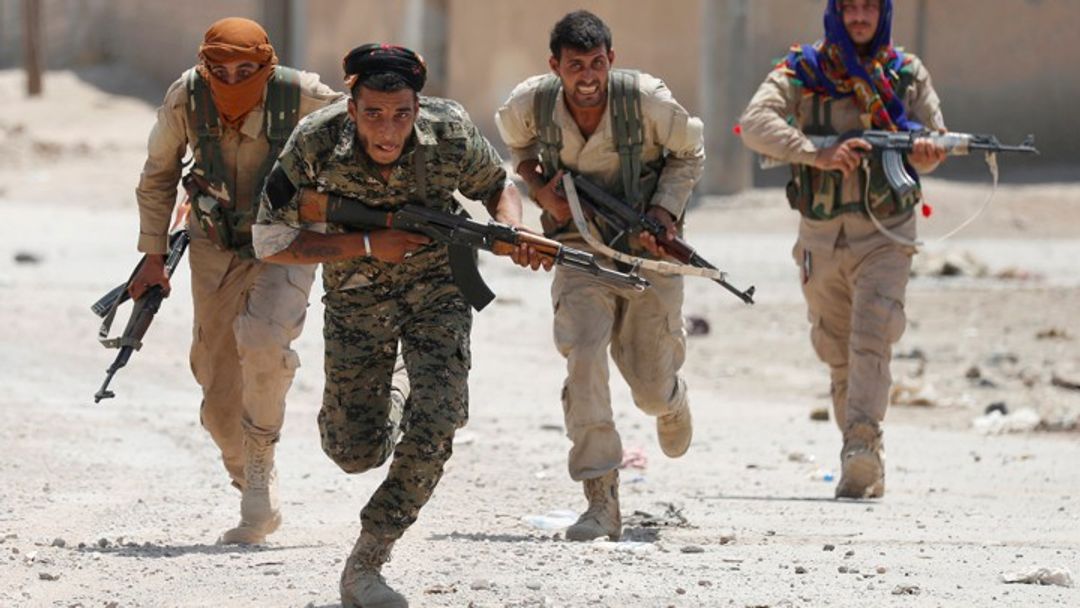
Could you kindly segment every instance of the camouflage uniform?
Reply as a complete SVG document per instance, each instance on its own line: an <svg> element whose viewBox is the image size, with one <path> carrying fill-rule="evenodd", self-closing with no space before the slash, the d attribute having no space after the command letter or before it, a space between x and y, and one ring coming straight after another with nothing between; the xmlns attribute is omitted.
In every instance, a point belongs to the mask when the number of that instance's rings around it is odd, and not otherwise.
<svg viewBox="0 0 1080 608"><path fill-rule="evenodd" d="M452 281L446 246L431 243L396 265L365 257L324 264L326 385L319 423L324 451L346 472L358 473L380 466L394 452L388 475L361 513L364 530L389 539L399 538L431 495L452 452L452 435L467 422L471 310ZM344 101L317 112L297 127L278 162L294 185L360 199L370 206L392 208L408 202L418 202L447 212L460 209L452 194L457 189L468 198L487 201L501 193L507 177L498 155L457 103L445 99L422 97L413 137L386 181L364 152ZM256 253L263 258L286 248L305 226L299 221L299 195L276 209L264 193L254 234ZM396 349L399 339L412 388L401 422L401 439L394 448L395 427L389 394ZM326 232L344 232L341 226L327 225Z"/></svg>

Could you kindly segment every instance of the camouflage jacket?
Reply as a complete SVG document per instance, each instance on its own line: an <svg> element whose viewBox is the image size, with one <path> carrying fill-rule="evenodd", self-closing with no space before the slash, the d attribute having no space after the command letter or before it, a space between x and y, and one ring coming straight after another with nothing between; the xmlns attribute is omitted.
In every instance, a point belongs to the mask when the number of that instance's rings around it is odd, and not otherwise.
<svg viewBox="0 0 1080 608"><path fill-rule="evenodd" d="M446 211L456 211L460 208L453 195L455 191L472 200L489 201L505 187L506 175L500 156L458 103L443 98L420 97L420 109L411 138L388 178L384 179L365 152L356 132L356 125L347 113L347 100L343 100L310 115L299 124L286 144L279 160L280 165L297 189L314 187L320 191L355 198L372 207L396 208L406 203L418 203ZM432 256L446 258L446 246L433 244L423 248L401 264L384 263L372 258L360 258L323 264L324 287L328 291L417 279L431 271ZM283 207L273 208L264 192L261 198L257 222L253 235L258 256L265 257L285 249L303 229L323 231L323 226L302 225L299 218L299 193ZM345 232L342 226L326 225L325 233ZM421 179L425 187L419 192Z"/></svg>

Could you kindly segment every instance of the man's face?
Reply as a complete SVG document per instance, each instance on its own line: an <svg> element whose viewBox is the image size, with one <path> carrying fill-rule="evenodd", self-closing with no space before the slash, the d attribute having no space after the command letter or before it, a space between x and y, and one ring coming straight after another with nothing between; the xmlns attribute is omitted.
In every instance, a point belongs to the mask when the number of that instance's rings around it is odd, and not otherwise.
<svg viewBox="0 0 1080 608"><path fill-rule="evenodd" d="M880 0L840 0L840 8L845 28L855 45L867 45L872 42L880 20L881 6Z"/></svg>
<svg viewBox="0 0 1080 608"><path fill-rule="evenodd" d="M224 63L207 62L208 69L213 76L219 80L227 84L237 84L249 78L260 69L260 65L250 61L236 61Z"/></svg>
<svg viewBox="0 0 1080 608"><path fill-rule="evenodd" d="M390 165L399 158L412 132L419 109L418 98L414 90L406 89L390 92L377 91L361 86L355 96L349 101L348 108L350 116L356 124L358 136L368 156L378 165Z"/></svg>
<svg viewBox="0 0 1080 608"><path fill-rule="evenodd" d="M605 105L607 97L608 75L614 60L614 52L603 46L587 51L581 51L567 47L561 48L560 58L551 57L548 62L552 70L560 77L567 101L570 105L582 108L590 108Z"/></svg>

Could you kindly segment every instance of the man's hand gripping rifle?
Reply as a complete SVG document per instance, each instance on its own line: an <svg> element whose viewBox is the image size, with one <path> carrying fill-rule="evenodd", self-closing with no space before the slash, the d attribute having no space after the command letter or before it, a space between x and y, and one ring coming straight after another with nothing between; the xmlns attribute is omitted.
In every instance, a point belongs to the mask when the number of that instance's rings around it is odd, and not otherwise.
<svg viewBox="0 0 1080 608"><path fill-rule="evenodd" d="M125 366L133 353L141 348L143 339L166 294L160 285L151 286L134 304L131 315L123 333L116 338L109 338L109 332L118 307L129 298L128 291L130 279L111 290L91 307L94 313L103 318L98 337L100 343L107 348L118 348L119 352L113 362L107 369L106 378L94 397L96 403L115 396L114 392L107 389L116 372ZM166 274L171 277L183 256L189 243L187 221L190 205L185 203L177 210L177 216L169 236L169 250L164 264ZM137 276L140 266L145 262L140 261L131 276Z"/></svg>
<svg viewBox="0 0 1080 608"><path fill-rule="evenodd" d="M304 189L302 193L300 220L306 223L330 222L356 229L374 229L389 228L418 233L449 246L450 263L455 282L467 300L477 310L482 310L495 296L484 282L476 266L473 250L482 249L507 257L524 242L540 254L553 260L554 264L580 272L586 272L606 282L640 291L648 287L650 282L639 276L601 267L591 254L564 246L556 241L492 221L483 223L458 215L415 204L408 204L391 211L375 209L351 198Z"/></svg>
<svg viewBox="0 0 1080 608"><path fill-rule="evenodd" d="M928 131L914 132L895 132L874 130L848 132L837 136L807 136L819 151L850 139L857 138L864 140L872 146L872 154L880 154L885 175L892 189L901 197L908 195L918 187L917 181L908 173L904 157L913 150L916 140L926 138L936 146L943 148L949 156L965 156L975 152L983 152L989 156L1001 153L1038 154L1033 135L1029 135L1018 145L1003 145L994 135L957 133L940 133ZM764 170L785 165L773 159L763 158L761 164ZM992 168L996 183L996 168Z"/></svg>
<svg viewBox="0 0 1080 608"><path fill-rule="evenodd" d="M747 304L753 304L754 286L741 290L726 281L726 274L699 255L693 247L680 237L669 238L665 227L655 219L630 207L580 175L564 173L562 186L572 211L578 230L589 243L603 253L618 261L664 273L701 276L709 278L726 289ZM591 233L583 214L578 211L601 217L621 234L630 234L646 232L654 236L659 243L680 265L662 261L640 259L612 249L597 240Z"/></svg>

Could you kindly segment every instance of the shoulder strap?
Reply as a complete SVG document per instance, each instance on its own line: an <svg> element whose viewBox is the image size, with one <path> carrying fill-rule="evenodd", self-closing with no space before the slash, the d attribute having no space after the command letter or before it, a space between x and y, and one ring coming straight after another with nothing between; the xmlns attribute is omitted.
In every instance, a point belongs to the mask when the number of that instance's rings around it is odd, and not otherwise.
<svg viewBox="0 0 1080 608"><path fill-rule="evenodd" d="M197 136L194 149L195 166L213 187L221 192L227 192L223 176L225 172L220 146L221 130L218 114L211 95L209 87L200 75L197 69L193 68L189 72L187 82L188 101L187 114L189 123L195 131Z"/></svg>
<svg viewBox="0 0 1080 608"><path fill-rule="evenodd" d="M546 179L551 179L560 167L559 155L562 147L562 133L560 128L555 124L554 117L555 108L558 101L561 83L558 77L553 74L548 74L542 81L536 92L534 99L534 116L541 155L541 161Z"/></svg>
<svg viewBox="0 0 1080 608"><path fill-rule="evenodd" d="M627 70L611 70L609 78L609 97L613 132L616 148L620 157L620 172L624 193L629 204L636 206L640 205L642 196L640 181L642 166L642 149L644 134L638 72Z"/></svg>
<svg viewBox="0 0 1080 608"><path fill-rule="evenodd" d="M269 143L269 150L255 182L253 201L257 201L265 179L299 120L300 102L300 85L299 72L295 69L279 65L275 67L274 74L268 82L264 112L265 129Z"/></svg>

